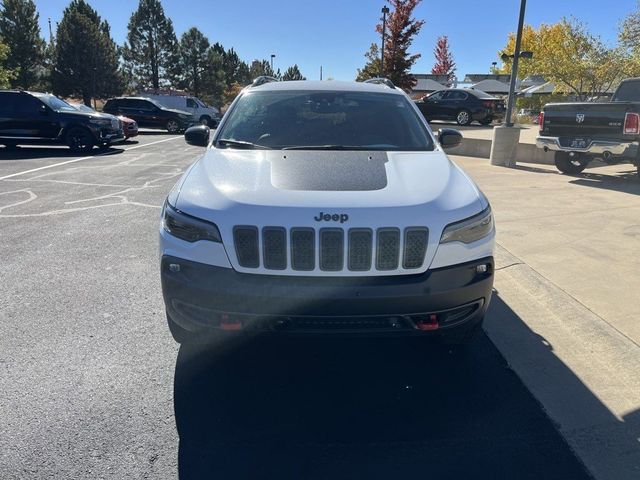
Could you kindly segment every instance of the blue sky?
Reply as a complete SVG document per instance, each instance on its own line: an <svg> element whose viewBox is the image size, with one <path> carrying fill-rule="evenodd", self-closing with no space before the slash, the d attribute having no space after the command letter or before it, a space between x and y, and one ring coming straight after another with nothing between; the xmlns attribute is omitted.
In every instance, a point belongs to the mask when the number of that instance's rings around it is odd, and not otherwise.
<svg viewBox="0 0 640 480"><path fill-rule="evenodd" d="M364 54L372 42L380 42L374 28L384 1L380 0L289 0L251 1L163 0L165 12L173 21L178 36L192 26L198 27L213 42L218 41L228 48L233 46L243 59L268 58L271 53L276 54L274 66L283 70L294 63L299 65L304 75L311 79L318 79L320 65L324 66L324 76L342 80L352 80L364 61ZM414 73L429 73L433 64L433 49L438 35L448 35L459 74L488 72L491 62L497 60L496 53L505 43L507 34L516 29L520 0L423 0L415 11L415 16L427 22L413 44L412 51L423 55L414 68ZM565 16L574 16L586 23L591 31L609 43L614 42L620 19L636 8L636 0L528 0L526 22L535 25L554 22ZM101 16L109 21L114 39L120 44L126 39L128 19L139 3L135 0L88 0ZM51 18L55 35L55 22L60 20L68 0L36 0L43 36L48 39L47 18Z"/></svg>

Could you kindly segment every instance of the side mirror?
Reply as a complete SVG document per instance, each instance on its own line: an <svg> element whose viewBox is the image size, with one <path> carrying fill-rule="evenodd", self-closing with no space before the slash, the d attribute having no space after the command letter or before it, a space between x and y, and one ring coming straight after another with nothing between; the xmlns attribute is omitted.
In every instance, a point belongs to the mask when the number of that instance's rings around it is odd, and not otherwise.
<svg viewBox="0 0 640 480"><path fill-rule="evenodd" d="M438 141L442 148L446 150L454 147L459 146L462 141L463 137L461 133L458 130L446 128L438 130Z"/></svg>
<svg viewBox="0 0 640 480"><path fill-rule="evenodd" d="M186 143L196 146L206 147L209 143L210 131L210 127L203 125L199 125L188 128L185 132L185 139Z"/></svg>

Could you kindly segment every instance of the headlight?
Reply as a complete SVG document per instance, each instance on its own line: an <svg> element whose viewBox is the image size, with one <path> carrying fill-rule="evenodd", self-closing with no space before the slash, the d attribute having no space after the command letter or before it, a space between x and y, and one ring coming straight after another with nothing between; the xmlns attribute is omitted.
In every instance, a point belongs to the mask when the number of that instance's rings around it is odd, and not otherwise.
<svg viewBox="0 0 640 480"><path fill-rule="evenodd" d="M112 124L111 119L91 119L90 122L92 125L105 127L110 127Z"/></svg>
<svg viewBox="0 0 640 480"><path fill-rule="evenodd" d="M205 240L222 243L221 237L218 229L216 225L212 223L192 217L181 212L174 208L166 201L163 211L162 224L165 231L174 236L188 242L192 243L201 240Z"/></svg>
<svg viewBox="0 0 640 480"><path fill-rule="evenodd" d="M491 208L488 206L485 210L478 214L465 220L448 225L444 230L441 237L440 243L456 242L460 242L468 244L474 242L483 238L490 234L493 230L494 226Z"/></svg>

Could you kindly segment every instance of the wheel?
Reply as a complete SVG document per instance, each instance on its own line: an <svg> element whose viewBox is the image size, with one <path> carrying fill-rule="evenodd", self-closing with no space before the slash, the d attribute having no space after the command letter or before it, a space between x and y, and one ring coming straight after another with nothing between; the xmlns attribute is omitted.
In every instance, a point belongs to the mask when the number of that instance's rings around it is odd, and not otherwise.
<svg viewBox="0 0 640 480"><path fill-rule="evenodd" d="M483 125L489 125L492 123L493 119L493 117L491 116L487 116L479 121L480 124Z"/></svg>
<svg viewBox="0 0 640 480"><path fill-rule="evenodd" d="M213 123L210 117L206 115L202 115L204 116L200 117L199 122L200 124L211 127L213 126L212 123Z"/></svg>
<svg viewBox="0 0 640 480"><path fill-rule="evenodd" d="M456 120L459 126L465 126L469 125L473 121L471 113L467 110L460 110L456 116Z"/></svg>
<svg viewBox="0 0 640 480"><path fill-rule="evenodd" d="M559 171L565 174L574 175L581 173L586 167L588 163L581 154L575 154L571 157L568 152L559 151L555 153L555 164Z"/></svg>
<svg viewBox="0 0 640 480"><path fill-rule="evenodd" d="M440 338L440 343L447 345L466 345L471 343L481 332L484 318L480 318L471 324L456 328L455 328L450 332L444 332Z"/></svg>
<svg viewBox="0 0 640 480"><path fill-rule="evenodd" d="M102 152L109 150L110 146L111 145L107 143L103 143L99 145L98 146L99 150Z"/></svg>
<svg viewBox="0 0 640 480"><path fill-rule="evenodd" d="M94 146L94 139L89 131L81 127L73 127L67 131L65 138L67 144L72 151L77 152L84 152L86 153L91 152Z"/></svg>
<svg viewBox="0 0 640 480"><path fill-rule="evenodd" d="M188 331L176 323L170 316L168 312L166 312L167 321L170 332L175 341L180 344L185 343L193 340L197 336L192 332Z"/></svg>
<svg viewBox="0 0 640 480"><path fill-rule="evenodd" d="M166 128L169 133L178 133L180 130L180 125L177 121L172 119L173 120L168 120L166 124Z"/></svg>

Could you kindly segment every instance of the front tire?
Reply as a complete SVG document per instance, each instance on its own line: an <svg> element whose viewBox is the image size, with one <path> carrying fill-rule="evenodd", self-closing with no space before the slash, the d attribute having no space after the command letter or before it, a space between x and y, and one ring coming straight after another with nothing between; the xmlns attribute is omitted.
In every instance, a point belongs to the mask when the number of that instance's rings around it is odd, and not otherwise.
<svg viewBox="0 0 640 480"><path fill-rule="evenodd" d="M574 156L570 156L568 152L559 151L555 153L554 161L557 168L562 173L570 175L576 175L582 172L586 167L588 163L581 154L575 154Z"/></svg>
<svg viewBox="0 0 640 480"><path fill-rule="evenodd" d="M484 126L490 125L493 121L493 117L491 116L487 116L479 121L480 124Z"/></svg>
<svg viewBox="0 0 640 480"><path fill-rule="evenodd" d="M173 120L168 120L166 124L166 128L168 132L174 134L179 132L180 130L180 125L178 121L171 119Z"/></svg>
<svg viewBox="0 0 640 480"><path fill-rule="evenodd" d="M203 125L210 127L210 128L213 127L213 123L210 117L205 115L204 115L200 117L199 122L202 126Z"/></svg>
<svg viewBox="0 0 640 480"><path fill-rule="evenodd" d="M458 112L456 116L456 121L458 125L462 126L466 126L470 125L473 120L472 117L471 112L467 110L463 109Z"/></svg>
<svg viewBox="0 0 640 480"><path fill-rule="evenodd" d="M66 143L73 152L78 152L87 153L91 152L94 146L94 140L90 132L84 128L80 127L73 127L67 131L65 138Z"/></svg>

